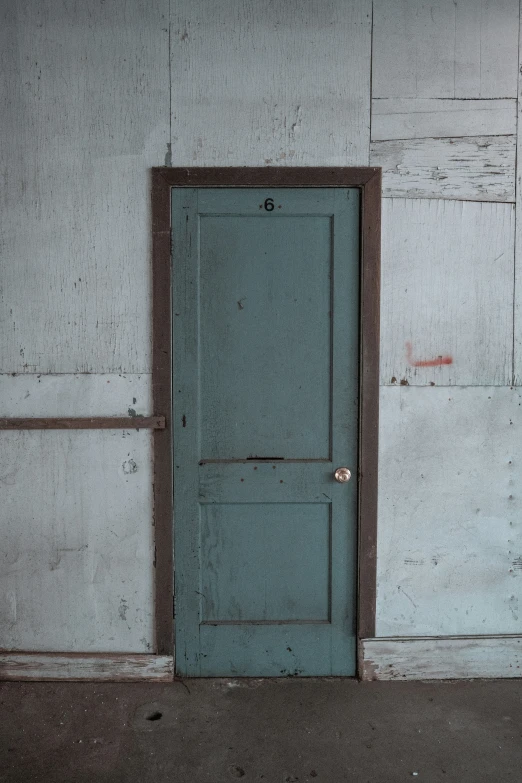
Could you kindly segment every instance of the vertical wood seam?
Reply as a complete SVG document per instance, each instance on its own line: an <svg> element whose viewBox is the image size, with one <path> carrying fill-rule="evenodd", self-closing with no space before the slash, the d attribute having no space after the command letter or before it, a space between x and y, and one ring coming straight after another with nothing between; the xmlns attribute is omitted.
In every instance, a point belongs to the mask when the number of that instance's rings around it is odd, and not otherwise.
<svg viewBox="0 0 522 783"><path fill-rule="evenodd" d="M373 57L374 35L374 2L372 0L371 7L371 20L370 43L370 107L369 118L370 124L369 131L368 154L368 164L371 165L372 136L373 114Z"/></svg>
<svg viewBox="0 0 522 783"><path fill-rule="evenodd" d="M169 146L165 162L169 162L172 166L172 24L171 17L172 15L171 0L168 0L168 64L169 86Z"/></svg>
<svg viewBox="0 0 522 783"><path fill-rule="evenodd" d="M516 384L515 370L516 366L515 356L516 348L516 304L517 282L517 258L519 251L518 231L520 220L520 212L521 208L520 201L519 173L518 168L520 156L519 154L520 136L520 105L522 86L520 53L521 55L522 21L522 0L519 0L519 33L517 67L517 97L516 130L515 165L515 188L514 243L513 274L513 318L512 341L512 386Z"/></svg>

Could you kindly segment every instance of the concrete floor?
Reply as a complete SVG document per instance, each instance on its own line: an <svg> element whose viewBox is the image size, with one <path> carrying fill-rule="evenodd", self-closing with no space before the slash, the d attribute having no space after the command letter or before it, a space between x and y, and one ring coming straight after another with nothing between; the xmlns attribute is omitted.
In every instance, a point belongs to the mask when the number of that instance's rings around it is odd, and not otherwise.
<svg viewBox="0 0 522 783"><path fill-rule="evenodd" d="M351 680L285 680L188 680L185 684L3 683L0 688L0 781L38 781L66 783L137 782L229 783L238 779L276 783L340 783L344 781L379 783L414 780L466 783L522 781L522 680L442 683L361 683Z"/></svg>

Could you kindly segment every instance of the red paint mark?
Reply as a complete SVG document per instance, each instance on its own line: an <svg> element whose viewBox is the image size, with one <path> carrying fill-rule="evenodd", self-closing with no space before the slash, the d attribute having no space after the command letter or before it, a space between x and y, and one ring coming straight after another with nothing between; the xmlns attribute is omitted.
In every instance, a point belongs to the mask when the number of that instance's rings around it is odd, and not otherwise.
<svg viewBox="0 0 522 783"><path fill-rule="evenodd" d="M448 355L444 356L442 355L430 360L414 360L412 356L412 346L410 342L406 342L406 353L407 359L410 365L416 367L433 367L445 365L451 365L453 362L453 358Z"/></svg>

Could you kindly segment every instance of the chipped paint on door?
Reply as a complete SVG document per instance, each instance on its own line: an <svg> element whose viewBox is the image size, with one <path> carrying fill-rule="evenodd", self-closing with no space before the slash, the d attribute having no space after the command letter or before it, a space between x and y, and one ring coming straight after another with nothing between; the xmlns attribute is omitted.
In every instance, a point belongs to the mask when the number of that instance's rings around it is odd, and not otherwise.
<svg viewBox="0 0 522 783"><path fill-rule="evenodd" d="M348 675L355 673L355 607L357 482L337 483L332 475L338 466L347 466L357 477L359 237L359 193L357 189L177 189L173 189L174 307L174 461L176 584L176 664L179 675L227 676Z"/></svg>

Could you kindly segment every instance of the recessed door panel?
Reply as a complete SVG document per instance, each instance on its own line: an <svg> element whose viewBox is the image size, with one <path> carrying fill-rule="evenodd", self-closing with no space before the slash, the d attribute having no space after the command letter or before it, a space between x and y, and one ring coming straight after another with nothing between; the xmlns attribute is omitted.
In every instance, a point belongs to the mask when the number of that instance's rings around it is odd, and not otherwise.
<svg viewBox="0 0 522 783"><path fill-rule="evenodd" d="M331 302L331 220L329 216L269 215L263 216L200 216L201 455L203 459L240 459L276 456L287 459L329 459L330 450Z"/></svg>
<svg viewBox="0 0 522 783"><path fill-rule="evenodd" d="M272 624L298 622L330 622L330 504L270 503L240 504L206 504L201 506L202 622ZM309 550L313 551L314 568L310 569ZM307 546L296 546L296 541L307 541Z"/></svg>

